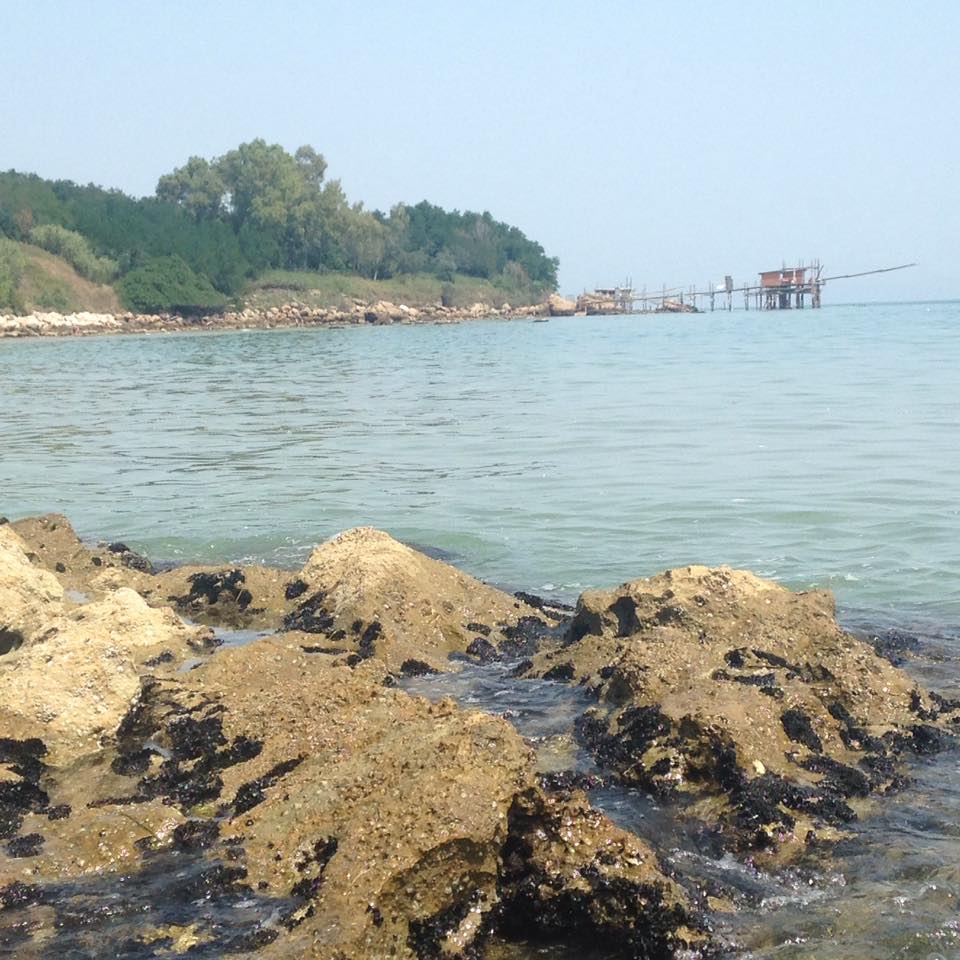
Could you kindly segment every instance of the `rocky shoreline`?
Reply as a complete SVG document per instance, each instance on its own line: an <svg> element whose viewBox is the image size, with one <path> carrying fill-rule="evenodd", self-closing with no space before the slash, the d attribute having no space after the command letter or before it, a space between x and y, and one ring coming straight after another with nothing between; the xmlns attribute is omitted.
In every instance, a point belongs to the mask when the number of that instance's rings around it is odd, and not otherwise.
<svg viewBox="0 0 960 960"><path fill-rule="evenodd" d="M123 544L82 543L64 516L51 515L0 524L0 937L26 959L67 952L92 956L119 937L130 956L254 954L265 958L494 958L509 941L584 943L624 958L717 957L730 949L711 934L715 912L734 908L723 886L674 873L651 843L620 828L590 803L591 785L604 779L643 788L686 822L709 848L773 868L820 863L886 793L905 787L909 762L951 745L960 726L960 704L930 693L837 624L829 594L793 592L738 570L689 567L582 596L573 611L526 594L508 595L368 527L348 531L317 547L297 572L258 566L188 567L160 571ZM580 687L593 701L569 733L596 758L599 776L546 767L507 719L405 693L402 678L507 660L517 685L539 678ZM152 907L111 913L96 891L111 883L149 889Z"/></svg>
<svg viewBox="0 0 960 960"><path fill-rule="evenodd" d="M516 307L504 302L499 308L477 302L469 307L450 307L438 303L417 307L385 301L368 302L354 299L344 308L309 307L294 301L283 306L261 309L248 308L216 314L197 315L120 313L106 314L83 312L66 314L36 311L24 316L0 315L0 337L77 336L104 334L124 334L165 333L204 330L245 330L354 325L427 324L447 324L487 318L524 319L549 315L550 303Z"/></svg>

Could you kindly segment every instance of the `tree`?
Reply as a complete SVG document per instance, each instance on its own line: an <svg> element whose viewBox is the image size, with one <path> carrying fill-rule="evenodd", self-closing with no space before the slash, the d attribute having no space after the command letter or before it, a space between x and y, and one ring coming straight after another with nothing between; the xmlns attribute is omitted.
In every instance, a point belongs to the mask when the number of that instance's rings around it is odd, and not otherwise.
<svg viewBox="0 0 960 960"><path fill-rule="evenodd" d="M361 203L348 210L345 219L345 227L343 239L343 246L348 258L348 266L354 271L374 279L378 277L385 247L385 228L374 215L364 210Z"/></svg>
<svg viewBox="0 0 960 960"><path fill-rule="evenodd" d="M326 159L312 147L308 145L303 145L297 149L294 156L297 164L306 182L310 184L317 190L321 190L327 167Z"/></svg>
<svg viewBox="0 0 960 960"><path fill-rule="evenodd" d="M156 191L157 198L162 201L177 204L192 215L195 220L212 219L218 217L223 213L225 188L224 181L216 164L212 165L205 159L195 156L188 159L186 164L159 179Z"/></svg>

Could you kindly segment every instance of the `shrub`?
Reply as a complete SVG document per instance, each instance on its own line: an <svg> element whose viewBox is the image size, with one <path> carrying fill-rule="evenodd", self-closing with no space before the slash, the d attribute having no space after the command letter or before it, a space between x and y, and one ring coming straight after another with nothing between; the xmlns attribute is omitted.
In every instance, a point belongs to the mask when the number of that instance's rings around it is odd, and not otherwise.
<svg viewBox="0 0 960 960"><path fill-rule="evenodd" d="M29 236L32 243L62 258L72 265L81 276L98 283L108 283L114 279L119 271L117 262L105 257L99 257L93 252L87 239L80 234L55 224L43 224L33 228Z"/></svg>
<svg viewBox="0 0 960 960"><path fill-rule="evenodd" d="M174 255L165 257L156 257L133 269L118 283L117 290L122 300L129 308L144 312L172 312L195 313L215 310L225 306L226 298L216 290L205 276L195 273L181 257Z"/></svg>
<svg viewBox="0 0 960 960"><path fill-rule="evenodd" d="M23 258L17 244L0 236L0 310L11 310L16 313L24 313L24 305L19 292L19 287L23 272Z"/></svg>

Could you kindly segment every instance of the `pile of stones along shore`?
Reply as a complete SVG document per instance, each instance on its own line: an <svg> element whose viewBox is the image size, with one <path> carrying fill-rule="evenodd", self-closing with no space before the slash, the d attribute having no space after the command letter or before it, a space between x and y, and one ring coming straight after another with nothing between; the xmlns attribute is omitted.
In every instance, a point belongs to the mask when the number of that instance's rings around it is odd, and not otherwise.
<svg viewBox="0 0 960 960"><path fill-rule="evenodd" d="M651 795L700 849L769 869L824 870L836 843L851 836L884 795L909 787L910 762L953 744L960 720L960 703L923 689L870 645L838 627L829 593L796 593L742 571L692 566L581 595L575 608L491 587L372 528L351 529L316 547L298 571L250 565L158 568L124 543L83 543L63 515L0 522L0 938L26 960L55 955L254 955L272 960L295 957L496 960L510 955L512 941L580 944L622 958L720 957L732 948L713 932L719 918L750 900L716 871L700 877L665 859L675 839L638 836L613 824L590 800L597 787L620 784ZM582 711L566 732L528 743L505 718L408 694L403 680L506 660L506 683L569 686ZM115 907L121 885L128 907Z"/></svg>
<svg viewBox="0 0 960 960"><path fill-rule="evenodd" d="M51 312L34 312L24 316L0 315L0 337L78 335L102 333L133 333L175 331L191 329L224 329L273 328L316 325L446 323L489 317L519 318L547 315L549 304L515 307L506 302L498 308L477 302L469 307L449 307L438 303L417 307L383 301L371 303L354 299L349 305L339 308L313 307L294 302L282 306L259 309L252 308L202 316L126 313L109 314L82 312L66 314Z"/></svg>

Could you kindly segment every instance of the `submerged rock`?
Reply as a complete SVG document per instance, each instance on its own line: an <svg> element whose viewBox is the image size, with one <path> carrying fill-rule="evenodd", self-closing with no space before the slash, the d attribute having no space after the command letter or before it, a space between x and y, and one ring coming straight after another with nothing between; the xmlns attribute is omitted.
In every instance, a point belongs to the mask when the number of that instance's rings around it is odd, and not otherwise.
<svg viewBox="0 0 960 960"><path fill-rule="evenodd" d="M901 753L936 751L956 726L958 714L836 624L832 597L824 592L795 593L745 572L693 566L628 583L612 591L587 591L580 599L563 648L539 655L525 674L587 685L601 703L581 719L578 732L602 764L660 797L680 801L686 815L717 831L725 844L782 862L796 856L809 844L837 836L837 828L856 819L865 797L901 784Z"/></svg>

